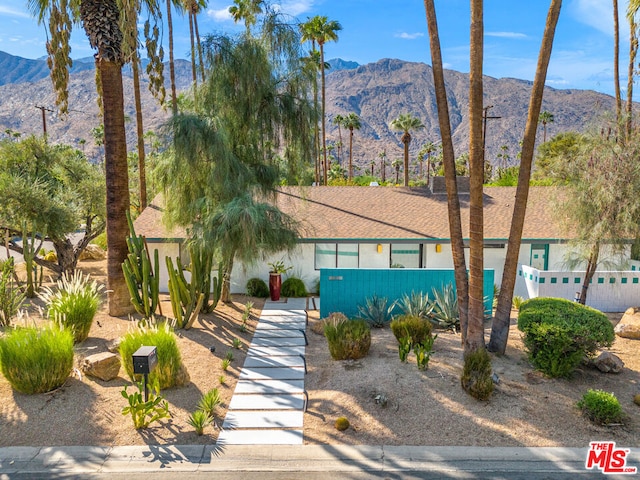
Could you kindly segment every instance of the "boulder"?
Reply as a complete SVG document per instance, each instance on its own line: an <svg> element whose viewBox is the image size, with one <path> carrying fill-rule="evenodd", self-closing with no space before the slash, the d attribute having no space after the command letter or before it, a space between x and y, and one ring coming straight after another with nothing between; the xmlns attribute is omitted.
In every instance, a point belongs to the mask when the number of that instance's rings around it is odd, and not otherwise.
<svg viewBox="0 0 640 480"><path fill-rule="evenodd" d="M619 337L631 339L636 339L640 340L640 307L632 307L626 310L622 318L616 326L614 330Z"/></svg>
<svg viewBox="0 0 640 480"><path fill-rule="evenodd" d="M120 359L117 355L109 352L103 352L97 354L91 355L84 358L80 366L80 370L85 374L106 381L112 380L118 376L121 364Z"/></svg>
<svg viewBox="0 0 640 480"><path fill-rule="evenodd" d="M624 362L617 356L609 352L603 352L593 361L593 365L601 371L605 373L619 373L623 370L624 366Z"/></svg>
<svg viewBox="0 0 640 480"><path fill-rule="evenodd" d="M79 260L104 260L106 257L106 252L102 248L97 245L93 244L89 244L83 251L80 255Z"/></svg>

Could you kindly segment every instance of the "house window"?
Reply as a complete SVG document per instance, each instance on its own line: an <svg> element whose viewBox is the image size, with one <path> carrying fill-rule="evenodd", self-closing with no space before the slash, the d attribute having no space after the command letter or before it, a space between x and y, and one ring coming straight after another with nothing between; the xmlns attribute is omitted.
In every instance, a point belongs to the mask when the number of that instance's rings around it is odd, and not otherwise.
<svg viewBox="0 0 640 480"><path fill-rule="evenodd" d="M391 244L391 255L390 264L392 268L421 268L421 251L422 247L421 244Z"/></svg>
<svg viewBox="0 0 640 480"><path fill-rule="evenodd" d="M359 248L358 244L317 243L315 246L315 269L328 268L359 268Z"/></svg>
<svg viewBox="0 0 640 480"><path fill-rule="evenodd" d="M530 265L539 270L548 270L549 244L531 244Z"/></svg>

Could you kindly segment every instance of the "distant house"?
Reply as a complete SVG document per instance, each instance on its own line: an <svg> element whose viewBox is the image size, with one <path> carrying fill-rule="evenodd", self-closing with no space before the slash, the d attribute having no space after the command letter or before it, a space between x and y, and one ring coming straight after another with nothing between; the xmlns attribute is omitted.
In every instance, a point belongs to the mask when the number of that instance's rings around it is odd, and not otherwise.
<svg viewBox="0 0 640 480"><path fill-rule="evenodd" d="M442 184L432 189L396 187L282 187L278 189L276 202L280 209L297 219L301 227L299 246L290 254L282 253L255 265L237 266L232 274L232 293L243 293L248 278L257 277L268 280L268 261L284 259L285 264L294 266L290 273L304 280L310 290L314 290L321 268L410 268L449 269L453 267L450 242L446 194ZM541 270L563 270L563 259L567 249L567 243L554 219L554 200L558 189L551 187L531 187L519 259L519 263ZM484 197L485 268L494 269L496 284L501 282L504 261L516 191L516 187L486 187ZM162 226L162 200L159 195L135 222L137 233L146 235L150 250L158 247L161 258L166 255L177 257L185 254L181 246L186 232L179 230L169 232ZM464 237L468 240L469 198L467 183L467 193L460 193ZM161 261L161 287L166 291L166 269ZM521 281L518 288L526 289Z"/></svg>

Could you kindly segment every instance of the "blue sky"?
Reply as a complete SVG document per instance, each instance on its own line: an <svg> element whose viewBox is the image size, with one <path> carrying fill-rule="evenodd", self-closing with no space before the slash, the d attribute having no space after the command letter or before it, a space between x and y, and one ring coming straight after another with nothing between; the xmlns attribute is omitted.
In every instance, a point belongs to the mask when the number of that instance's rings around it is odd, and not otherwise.
<svg viewBox="0 0 640 480"><path fill-rule="evenodd" d="M338 42L326 45L326 58L338 57L364 64L384 58L397 58L410 61L430 63L424 3L420 0L279 0L282 10L303 20L318 13L339 21L343 26ZM547 84L552 87L590 89L613 93L613 35L612 2L608 0L565 0L557 31ZM550 0L492 0L485 2L485 74L495 77L511 77L532 80L547 12ZM29 59L45 56L45 32L28 13L25 1L0 0L0 50ZM464 72L468 72L469 34L469 0L435 0L445 67ZM227 12L232 0L209 0L207 12L199 17L200 34L219 32L239 32L245 27L233 23ZM187 17L174 16L176 56L186 58L190 49ZM628 28L624 23L627 0L620 0L621 20L621 73L622 83L626 85L626 63L625 54L628 50ZM92 53L82 29L78 26L72 38L72 57L89 57Z"/></svg>

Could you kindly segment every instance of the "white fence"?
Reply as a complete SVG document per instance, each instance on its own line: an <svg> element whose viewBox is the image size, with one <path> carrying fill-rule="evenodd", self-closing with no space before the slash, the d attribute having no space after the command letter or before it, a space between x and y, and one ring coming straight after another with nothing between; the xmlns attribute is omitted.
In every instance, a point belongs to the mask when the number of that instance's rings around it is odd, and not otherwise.
<svg viewBox="0 0 640 480"><path fill-rule="evenodd" d="M596 271L588 288L586 304L603 312L622 312L630 307L640 305L640 268L635 265L636 269L627 271ZM524 282L528 298L545 297L556 297L574 300L581 290L585 275L585 271L542 271L526 265L520 265L518 271L518 282Z"/></svg>

